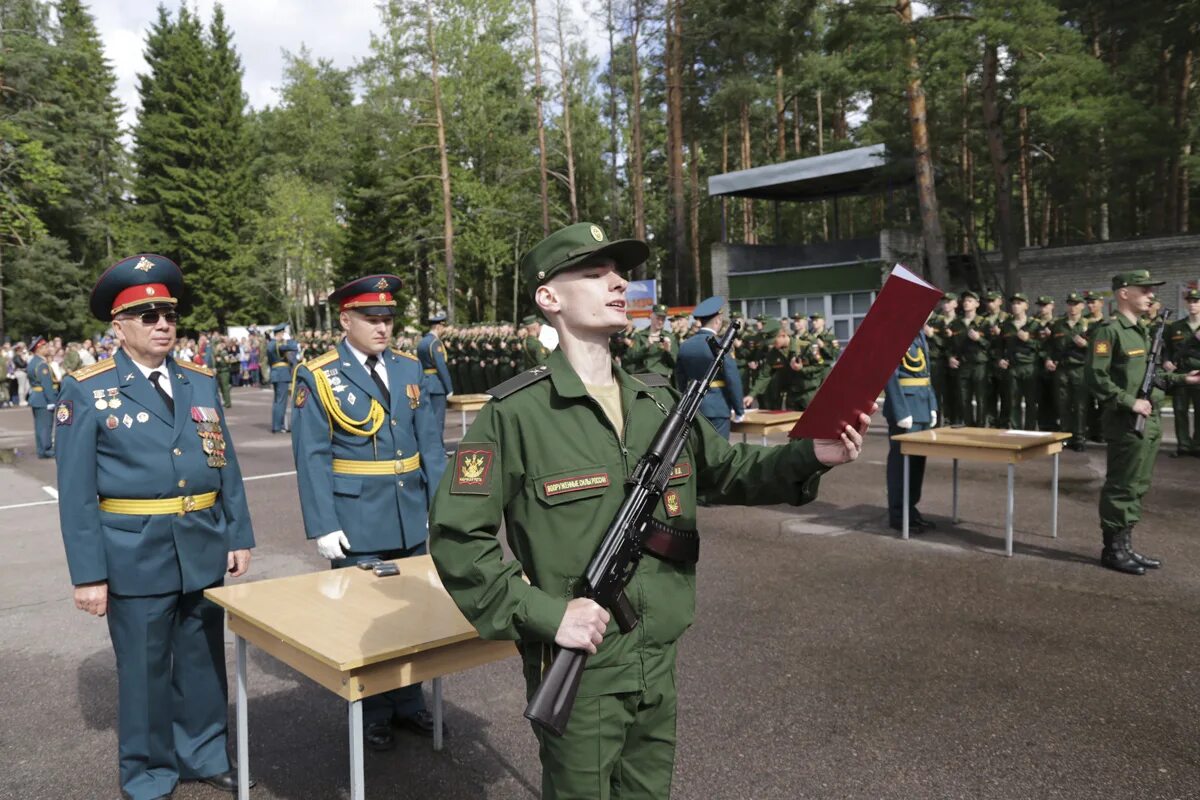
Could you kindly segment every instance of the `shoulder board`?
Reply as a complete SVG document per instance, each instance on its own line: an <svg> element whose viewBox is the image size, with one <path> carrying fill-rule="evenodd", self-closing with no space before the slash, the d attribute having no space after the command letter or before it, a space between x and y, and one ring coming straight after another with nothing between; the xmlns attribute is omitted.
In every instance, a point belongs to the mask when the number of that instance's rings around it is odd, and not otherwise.
<svg viewBox="0 0 1200 800"><path fill-rule="evenodd" d="M177 361L176 364L186 369L211 377L215 374L213 371L207 367L186 361Z"/></svg>
<svg viewBox="0 0 1200 800"><path fill-rule="evenodd" d="M640 373L631 376L649 387L670 387L671 383L663 376L657 373L652 372L648 373Z"/></svg>
<svg viewBox="0 0 1200 800"><path fill-rule="evenodd" d="M396 355L401 357L408 358L415 361L419 360L416 355L396 348L391 348L391 352Z"/></svg>
<svg viewBox="0 0 1200 800"><path fill-rule="evenodd" d="M550 375L552 371L547 365L540 365L515 376L488 390L487 394L496 399L502 399Z"/></svg>
<svg viewBox="0 0 1200 800"><path fill-rule="evenodd" d="M78 381L82 381L100 374L111 369L115 369L115 361L111 358L106 358L88 366L83 367L70 373L71 377Z"/></svg>
<svg viewBox="0 0 1200 800"><path fill-rule="evenodd" d="M336 360L340 357L338 350L334 348L323 354L307 360L301 364L310 369L310 371L320 368Z"/></svg>

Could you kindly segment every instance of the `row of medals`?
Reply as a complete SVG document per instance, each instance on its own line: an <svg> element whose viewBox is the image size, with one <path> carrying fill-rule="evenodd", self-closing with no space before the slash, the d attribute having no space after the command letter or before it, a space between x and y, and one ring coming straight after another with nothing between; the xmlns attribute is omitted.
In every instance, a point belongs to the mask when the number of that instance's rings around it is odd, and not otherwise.
<svg viewBox="0 0 1200 800"><path fill-rule="evenodd" d="M201 440L203 450L207 457L207 465L211 467L224 467L227 463L225 455L226 446L219 420L215 409L192 407L191 412L192 419L196 422L197 432Z"/></svg>
<svg viewBox="0 0 1200 800"><path fill-rule="evenodd" d="M119 395L119 388L115 387L106 390L102 389L93 390L93 395L95 399L94 406L97 410L116 409L123 405Z"/></svg>

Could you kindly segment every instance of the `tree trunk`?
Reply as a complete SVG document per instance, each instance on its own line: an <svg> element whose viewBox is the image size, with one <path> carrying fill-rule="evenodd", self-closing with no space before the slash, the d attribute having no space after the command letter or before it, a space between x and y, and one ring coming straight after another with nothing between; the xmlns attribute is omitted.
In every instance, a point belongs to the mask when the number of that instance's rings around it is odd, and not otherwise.
<svg viewBox="0 0 1200 800"><path fill-rule="evenodd" d="M701 298L702 286L700 240L700 207L701 201L699 171L699 153L694 134L689 149L690 205L690 224L692 280L691 302L698 303Z"/></svg>
<svg viewBox="0 0 1200 800"><path fill-rule="evenodd" d="M452 194L441 93L433 10L433 0L426 0L427 22L427 32L430 55L431 71L436 128L440 165L442 197L445 262L446 290L447 294L446 311L449 322L453 323L455 317L455 277L454 254L454 232L452 212Z"/></svg>
<svg viewBox="0 0 1200 800"><path fill-rule="evenodd" d="M722 126L722 173L725 174L729 172L729 142L728 123L725 119ZM726 240L729 238L727 229L728 225L728 195L721 195L721 207L723 231Z"/></svg>
<svg viewBox="0 0 1200 800"><path fill-rule="evenodd" d="M1175 128L1181 142L1181 150L1174 160L1174 169L1171 178L1171 188L1174 201L1175 218L1172 220L1174 232L1185 233L1188 228L1189 202L1188 165L1191 155L1191 136L1189 110L1189 90L1193 74L1193 52L1189 49L1182 56L1175 100Z"/></svg>
<svg viewBox="0 0 1200 800"><path fill-rule="evenodd" d="M1028 109L1022 106L1019 110L1020 143L1019 168L1024 236L1024 247L1031 247L1030 189L1031 171L1029 153L1029 140Z"/></svg>
<svg viewBox="0 0 1200 800"><path fill-rule="evenodd" d="M634 7L633 27L630 39L632 90L629 109L631 133L630 152L630 177L634 222L634 238L645 241L646 235L643 176L643 147L641 121L641 81L638 51L640 28L643 10L643 0L635 0ZM637 270L644 278L646 264Z"/></svg>
<svg viewBox="0 0 1200 800"><path fill-rule="evenodd" d="M750 116L750 108L748 100L742 100L739 109L740 139L741 152L740 169L745 170L752 167ZM753 202L752 198L743 198L743 240L745 244L757 244L757 235L755 225Z"/></svg>
<svg viewBox="0 0 1200 800"><path fill-rule="evenodd" d="M668 126L668 177L670 197L670 222L672 277L675 285L675 298L682 298L692 294L685 289L690 280L688 272L688 212L684 181L683 128L683 98L682 75L683 66L682 19L682 0L669 0L665 11L667 18L667 63L666 67Z"/></svg>
<svg viewBox="0 0 1200 800"><path fill-rule="evenodd" d="M609 225L611 234L615 237L620 236L620 199L618 175L618 148L617 95L616 74L614 66L615 42L615 24L613 16L614 0L606 0L607 27L609 50L608 70L609 80L610 154L610 187L611 217ZM517 314L514 306L514 320Z"/></svg>
<svg viewBox="0 0 1200 800"><path fill-rule="evenodd" d="M935 174L928 131L925 94L920 78L916 36L912 26L912 12L910 0L898 0L897 8L906 27L908 58L908 95L913 144L915 173L923 236L930 279L933 284L943 288L949 285L949 272L935 183Z"/></svg>
<svg viewBox="0 0 1200 800"><path fill-rule="evenodd" d="M1009 294L1020 291L1019 256L1015 234L1012 204L1012 186L1011 169L1004 143L997 92L998 66L998 49L995 44L985 44L982 69L983 80L981 96L985 134L994 175L996 207L996 229L1001 252L1004 275L1004 292Z"/></svg>
<svg viewBox="0 0 1200 800"><path fill-rule="evenodd" d="M963 73L961 83L961 101L962 105L960 151L961 178L964 189L964 198L966 206L965 227L962 233L962 252L968 252L972 242L976 242L975 223L975 210L973 158L969 140L969 103L970 97L968 75Z"/></svg>
<svg viewBox="0 0 1200 800"><path fill-rule="evenodd" d="M783 84L784 76L782 64L776 64L775 73L775 99L777 142L777 160L783 162L786 158L786 105L784 97Z"/></svg>
<svg viewBox="0 0 1200 800"><path fill-rule="evenodd" d="M798 159L801 154L801 131L802 119L800 109L800 102L798 97L793 97L793 138L794 154Z"/></svg>
<svg viewBox="0 0 1200 800"><path fill-rule="evenodd" d="M541 202L543 236L549 236L550 230L546 141L543 117L543 86L540 56L539 25L537 0L530 0L531 10L533 54L534 54L535 88L534 94L539 157L540 198Z"/></svg>
<svg viewBox="0 0 1200 800"><path fill-rule="evenodd" d="M556 21L560 66L564 141L567 163L567 183L571 224L577 223L579 219L577 197L576 178L571 117L570 68L567 60L564 24L565 5L559 0L556 6Z"/></svg>
<svg viewBox="0 0 1200 800"><path fill-rule="evenodd" d="M1153 183L1155 195L1150 217L1151 233L1165 233L1168 228L1168 210L1170 190L1169 184L1171 156L1156 160ZM1159 60L1157 82L1157 104L1163 108L1171 99L1170 51L1167 47L1159 52Z"/></svg>
<svg viewBox="0 0 1200 800"><path fill-rule="evenodd" d="M824 152L824 119L823 96L822 90L819 87L816 92L817 130L817 152L821 156ZM827 200L821 200L821 209L823 240L828 242L830 238Z"/></svg>

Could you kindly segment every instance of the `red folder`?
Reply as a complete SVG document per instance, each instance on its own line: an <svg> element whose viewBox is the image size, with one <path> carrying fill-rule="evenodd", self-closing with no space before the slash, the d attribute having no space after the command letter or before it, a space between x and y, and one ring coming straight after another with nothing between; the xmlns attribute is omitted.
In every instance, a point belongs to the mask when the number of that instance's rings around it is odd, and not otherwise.
<svg viewBox="0 0 1200 800"><path fill-rule="evenodd" d="M943 293L902 266L896 264L864 318L801 418L789 434L790 438L838 439L847 424L856 425L859 414L868 412Z"/></svg>

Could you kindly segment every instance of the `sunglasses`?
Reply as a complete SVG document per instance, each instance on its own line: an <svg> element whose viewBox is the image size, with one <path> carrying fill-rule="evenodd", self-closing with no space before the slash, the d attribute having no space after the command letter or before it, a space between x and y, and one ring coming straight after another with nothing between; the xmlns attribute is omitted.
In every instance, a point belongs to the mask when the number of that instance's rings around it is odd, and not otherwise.
<svg viewBox="0 0 1200 800"><path fill-rule="evenodd" d="M160 318L165 320L169 325L176 325L179 319L179 313L172 311L149 310L138 314L130 315L126 318L134 318L139 320L143 325L152 326L157 324Z"/></svg>

